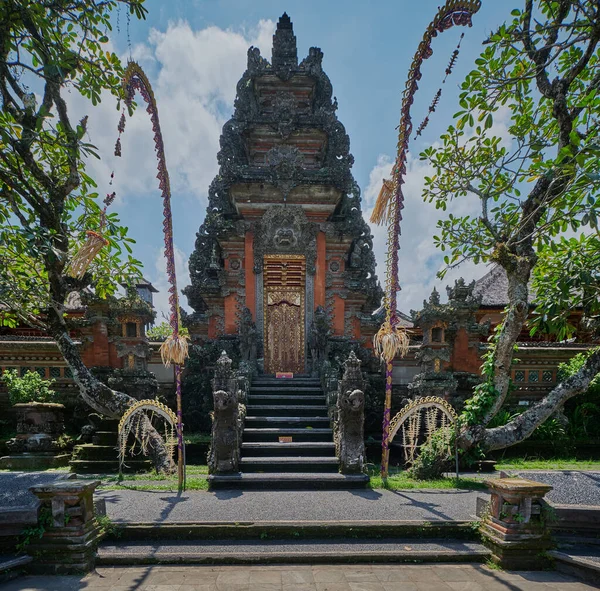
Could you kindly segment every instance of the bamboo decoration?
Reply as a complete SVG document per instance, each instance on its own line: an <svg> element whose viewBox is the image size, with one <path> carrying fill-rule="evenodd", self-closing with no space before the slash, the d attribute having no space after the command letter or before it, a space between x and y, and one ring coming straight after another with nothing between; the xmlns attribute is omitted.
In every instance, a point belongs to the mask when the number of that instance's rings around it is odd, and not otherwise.
<svg viewBox="0 0 600 591"><path fill-rule="evenodd" d="M384 181L370 220L377 225L388 224L388 250L386 264L386 293L384 301L386 316L381 328L374 338L374 347L386 365L386 390L383 421L381 476L387 479L389 460L389 445L393 360L396 354L405 354L408 348L408 337L404 328L400 326L397 314L397 294L399 290L398 255L404 197L402 187L405 181L408 146L413 127L410 111L422 75L421 66L433 53L431 45L433 40L437 35L455 26L472 26L472 16L481 8L481 0L447 0L439 10L427 29L412 61L403 95L399 128L396 159L392 171L392 179ZM453 54L446 72L446 77L450 74L458 54L458 47ZM429 113L434 111L442 94L439 90L430 106ZM428 116L420 127L419 132L423 130L429 121Z"/></svg>
<svg viewBox="0 0 600 591"><path fill-rule="evenodd" d="M174 254L170 183L164 151L164 144L158 114L158 109L151 85L141 67L131 60L127 66L122 84L125 97L125 105L131 106L136 90L140 93L147 105L146 110L150 116L153 130L158 172L157 177L163 200L164 253L167 263L167 274L170 285L169 294L170 315L169 320L173 332L161 347L161 356L164 364L168 367L173 363L175 372L177 407L178 488L182 491L184 484L182 407L181 394L181 377L182 367L188 355L188 347L187 338L180 334L180 316ZM121 154L120 136L126 127L123 115L118 123L119 137L115 146L115 153Z"/></svg>

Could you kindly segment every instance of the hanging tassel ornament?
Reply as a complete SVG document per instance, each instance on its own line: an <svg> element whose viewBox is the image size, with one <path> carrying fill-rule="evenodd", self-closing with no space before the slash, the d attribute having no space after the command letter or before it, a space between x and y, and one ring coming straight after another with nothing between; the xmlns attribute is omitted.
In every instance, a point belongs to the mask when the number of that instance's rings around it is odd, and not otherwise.
<svg viewBox="0 0 600 591"><path fill-rule="evenodd" d="M160 351L162 362L166 367L170 367L171 364L183 366L187 357L189 356L188 349L188 338L179 334L172 334L161 344Z"/></svg>
<svg viewBox="0 0 600 591"><path fill-rule="evenodd" d="M382 325L377 333L373 337L374 350L377 356L387 363L391 363L398 354L402 357L408 352L409 342L409 337L405 328L398 325L393 326L388 319Z"/></svg>

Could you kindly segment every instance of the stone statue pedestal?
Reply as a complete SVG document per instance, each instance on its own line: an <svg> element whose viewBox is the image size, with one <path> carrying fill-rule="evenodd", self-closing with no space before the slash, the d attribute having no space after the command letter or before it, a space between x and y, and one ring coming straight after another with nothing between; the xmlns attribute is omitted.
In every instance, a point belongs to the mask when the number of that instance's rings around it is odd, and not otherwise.
<svg viewBox="0 0 600 591"><path fill-rule="evenodd" d="M40 486L32 486L29 490L41 500L38 522L43 528L44 532L41 538L34 537L26 547L26 552L36 558L28 569L35 574L77 574L90 571L94 567L97 544L100 538L100 530L95 521L93 494L100 481L89 481L67 480Z"/></svg>
<svg viewBox="0 0 600 591"><path fill-rule="evenodd" d="M550 536L544 520L542 499L553 487L549 485L521 478L502 478L486 481L491 493L491 499L488 514L482 519L481 532L484 543L493 551L492 560L503 568L521 570L537 570L545 568L548 562L544 553L551 548Z"/></svg>
<svg viewBox="0 0 600 591"><path fill-rule="evenodd" d="M41 470L66 466L70 458L70 453L61 453L61 449L56 440L64 433L64 405L55 403L20 403L13 405L17 415L17 436L6 443L11 454L0 458L0 469L21 470Z"/></svg>

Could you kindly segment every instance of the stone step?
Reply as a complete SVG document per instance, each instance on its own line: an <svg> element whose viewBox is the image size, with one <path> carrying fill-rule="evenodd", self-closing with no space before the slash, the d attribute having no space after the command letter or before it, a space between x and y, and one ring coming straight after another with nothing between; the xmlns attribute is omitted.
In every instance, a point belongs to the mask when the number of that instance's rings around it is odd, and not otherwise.
<svg viewBox="0 0 600 591"><path fill-rule="evenodd" d="M563 545L558 549L547 552L548 556L553 559L556 570L565 574L579 578L589 583L596 585L600 585L600 554L597 546L585 545Z"/></svg>
<svg viewBox="0 0 600 591"><path fill-rule="evenodd" d="M340 538L348 538L366 540L388 538L418 539L423 538L479 541L478 533L471 521L436 520L432 521L385 519L387 520L281 521L218 521L196 522L191 521L179 522L172 521L115 523L115 529L106 537L114 541L139 541L143 542L165 540L177 541L202 539L207 540L300 540Z"/></svg>
<svg viewBox="0 0 600 591"><path fill-rule="evenodd" d="M353 488L365 488L369 482L369 477L363 474L353 475L345 475L338 473L288 473L240 473L232 475L210 475L208 479L209 489L245 489L288 490L314 490L318 489L339 490L345 490Z"/></svg>
<svg viewBox="0 0 600 591"><path fill-rule="evenodd" d="M297 395L293 392L288 394L252 394L248 395L248 404L264 404L281 406L290 405L312 405L325 404L325 399L324 395Z"/></svg>
<svg viewBox="0 0 600 591"><path fill-rule="evenodd" d="M25 570L27 565L33 561L32 556L24 555L19 556L15 555L0 554L0 584L5 583L21 575Z"/></svg>
<svg viewBox="0 0 600 591"><path fill-rule="evenodd" d="M118 443L118 431L96 431L92 437L92 441L94 445L105 446L111 446L116 447Z"/></svg>
<svg viewBox="0 0 600 591"><path fill-rule="evenodd" d="M95 419L93 423L96 427L97 431L112 432L117 432L118 428L119 420L115 419L107 418L99 419Z"/></svg>
<svg viewBox="0 0 600 591"><path fill-rule="evenodd" d="M82 474L97 474L118 473L119 469L119 464L118 460L110 461L78 460L72 460L69 464L71 472ZM123 472L127 473L146 472L152 469L153 465L150 460L127 460L123 467Z"/></svg>
<svg viewBox="0 0 600 591"><path fill-rule="evenodd" d="M292 442L332 442L333 432L331 428L316 428L308 429L304 428L282 427L245 427L243 434L243 442L261 442L270 443L279 442L279 437L292 437Z"/></svg>
<svg viewBox="0 0 600 591"><path fill-rule="evenodd" d="M74 447L72 456L73 460L111 461L114 461L118 460L118 450L116 444L108 445L82 444Z"/></svg>
<svg viewBox="0 0 600 591"><path fill-rule="evenodd" d="M104 542L98 550L97 564L102 566L148 564L216 564L331 563L344 563L349 564L378 562L392 563L483 562L490 557L490 551L477 542L461 542L424 539L420 540L396 538L366 541L341 538L337 539L289 540L264 540L252 541L234 540L217 542L203 539L186 541L134 542Z"/></svg>
<svg viewBox="0 0 600 591"><path fill-rule="evenodd" d="M253 385L249 388L249 394L264 394L295 393L305 395L315 395L323 392L320 385L313 386L295 385L278 386L280 385Z"/></svg>
<svg viewBox="0 0 600 591"><path fill-rule="evenodd" d="M311 416L304 417L286 416L260 416L248 415L245 419L245 424L249 427L259 427L284 428L288 427L305 428L324 428L329 426L330 420L328 416L323 417Z"/></svg>
<svg viewBox="0 0 600 591"><path fill-rule="evenodd" d="M319 456L323 457L328 456L335 455L335 444L329 440L325 442L293 442L289 443L271 442L244 442L241 447L243 455L247 455L257 457L266 457L300 455L305 456Z"/></svg>
<svg viewBox="0 0 600 591"><path fill-rule="evenodd" d="M292 416L296 418L301 417L327 417L328 408L325 404L317 405L284 405L247 404L247 415L259 417L288 417Z"/></svg>
<svg viewBox="0 0 600 591"><path fill-rule="evenodd" d="M301 456L279 456L263 457L251 456L249 457L242 457L240 461L240 469L244 474L261 472L268 473L288 473L293 472L300 473L315 472L313 473L332 472L338 472L339 466L339 461L337 457L333 456L328 457L320 456L313 456L309 457Z"/></svg>

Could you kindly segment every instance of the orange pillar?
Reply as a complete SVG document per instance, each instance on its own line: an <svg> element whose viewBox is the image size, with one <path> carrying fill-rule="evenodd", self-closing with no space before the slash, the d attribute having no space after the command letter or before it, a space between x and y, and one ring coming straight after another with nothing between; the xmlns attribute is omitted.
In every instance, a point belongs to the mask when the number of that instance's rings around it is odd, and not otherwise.
<svg viewBox="0 0 600 591"><path fill-rule="evenodd" d="M314 305L316 309L319 305L325 308L326 302L325 298L326 268L326 237L324 232L319 232L317 236L317 250L316 269L314 287Z"/></svg>
<svg viewBox="0 0 600 591"><path fill-rule="evenodd" d="M230 294L224 298L225 331L225 334L236 334L238 331L237 325L236 310L236 294Z"/></svg>
<svg viewBox="0 0 600 591"><path fill-rule="evenodd" d="M245 235L245 254L244 258L245 272L245 282L246 306L251 312L253 320L256 320L255 314L256 304L255 281L253 249L253 233L249 231Z"/></svg>
<svg viewBox="0 0 600 591"><path fill-rule="evenodd" d="M345 302L340 296L336 295L334 297L334 302L333 325L334 335L339 336L344 336L345 310Z"/></svg>

